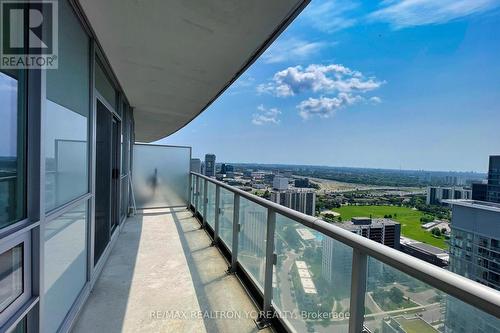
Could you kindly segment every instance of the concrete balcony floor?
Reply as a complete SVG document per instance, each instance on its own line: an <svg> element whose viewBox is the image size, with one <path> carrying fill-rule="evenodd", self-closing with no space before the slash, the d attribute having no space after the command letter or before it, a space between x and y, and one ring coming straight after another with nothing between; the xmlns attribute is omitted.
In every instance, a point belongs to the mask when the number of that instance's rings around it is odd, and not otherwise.
<svg viewBox="0 0 500 333"><path fill-rule="evenodd" d="M102 332L111 333L120 332L258 332L253 320L245 314L255 315L256 308L235 276L226 275L227 263L216 248L210 246L211 241L205 231L199 229L199 223L187 209L158 209L144 211L127 220L108 259L100 276L73 329L75 333ZM224 314L231 314L235 312L239 313L242 319L224 318ZM200 314L212 314L211 318L203 318Z"/></svg>

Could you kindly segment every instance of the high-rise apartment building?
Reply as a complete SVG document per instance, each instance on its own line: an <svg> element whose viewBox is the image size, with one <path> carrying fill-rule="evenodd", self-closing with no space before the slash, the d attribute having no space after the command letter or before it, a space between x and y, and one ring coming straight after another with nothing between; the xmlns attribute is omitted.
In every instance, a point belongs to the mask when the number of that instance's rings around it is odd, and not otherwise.
<svg viewBox="0 0 500 333"><path fill-rule="evenodd" d="M338 297L349 297L350 282L349 278L352 272L352 249L329 237L324 237L322 241L322 267L321 274L324 279L338 290ZM334 224L340 227L375 241L399 250L400 244L400 224L390 219L372 219L368 217L355 217L349 222L340 223ZM383 270L383 265L379 262L371 260L368 265L369 276L379 276Z"/></svg>
<svg viewBox="0 0 500 333"><path fill-rule="evenodd" d="M452 211L449 270L500 291L500 204L495 203L467 200L449 201L452 206ZM455 299L450 298L447 303L446 327L447 331L454 331L460 328L462 332L500 332L492 317L463 304ZM474 320L471 320L471 312L474 316Z"/></svg>
<svg viewBox="0 0 500 333"><path fill-rule="evenodd" d="M205 173L206 176L213 177L215 176L215 166L216 158L215 154L206 154L205 157L204 169Z"/></svg>
<svg viewBox="0 0 500 333"><path fill-rule="evenodd" d="M277 203L295 210L309 215L314 215L315 211L316 201L316 193L310 190L292 189L282 191L271 191L271 201Z"/></svg>
<svg viewBox="0 0 500 333"><path fill-rule="evenodd" d="M459 187L444 187L428 186L427 191L426 204L437 205L447 204L442 201L453 199L471 199L472 195L472 190L467 188Z"/></svg>
<svg viewBox="0 0 500 333"><path fill-rule="evenodd" d="M452 212L450 246L450 264L449 269L456 273L491 287L500 291L500 204L485 202L466 200L449 202L452 203Z"/></svg>
<svg viewBox="0 0 500 333"><path fill-rule="evenodd" d="M490 156L489 159L488 182L487 201L491 202L500 203L500 155L495 156Z"/></svg>
<svg viewBox="0 0 500 333"><path fill-rule="evenodd" d="M349 297L350 282L347 277L351 276L352 268L352 250L346 246L329 237L324 237L322 240L322 265L321 273L324 280L336 287L339 292L339 297Z"/></svg>
<svg viewBox="0 0 500 333"><path fill-rule="evenodd" d="M304 188L308 188L310 185L309 179L307 178L299 178L294 180L294 185L295 187Z"/></svg>
<svg viewBox="0 0 500 333"><path fill-rule="evenodd" d="M385 218L355 217L353 217L350 222L336 223L335 225L377 242L396 249L399 249L400 245L400 234L401 228L399 223L393 220Z"/></svg>
<svg viewBox="0 0 500 333"><path fill-rule="evenodd" d="M229 172L234 172L234 167L231 165L224 163L222 163L220 169L220 173L222 174L231 173Z"/></svg>
<svg viewBox="0 0 500 333"><path fill-rule="evenodd" d="M289 185L288 180L288 178L276 175L273 179L273 189L278 190L287 190Z"/></svg>
<svg viewBox="0 0 500 333"><path fill-rule="evenodd" d="M190 169L192 172L201 173L201 160L197 158L192 158L190 164Z"/></svg>
<svg viewBox="0 0 500 333"><path fill-rule="evenodd" d="M450 175L445 177L445 182L447 185L458 186L465 185L465 183L466 183L464 178L459 176L452 176Z"/></svg>
<svg viewBox="0 0 500 333"><path fill-rule="evenodd" d="M471 198L472 200L481 201L487 201L488 193L488 184L483 182L473 182L471 185L472 192L472 196Z"/></svg>

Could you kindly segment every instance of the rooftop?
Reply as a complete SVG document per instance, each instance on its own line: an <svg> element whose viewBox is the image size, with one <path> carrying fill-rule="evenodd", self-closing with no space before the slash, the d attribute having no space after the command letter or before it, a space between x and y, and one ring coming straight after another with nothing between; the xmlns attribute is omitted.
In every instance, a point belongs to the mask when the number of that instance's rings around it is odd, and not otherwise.
<svg viewBox="0 0 500 333"><path fill-rule="evenodd" d="M352 221L356 219L366 219L370 220L370 218L369 218L355 217L357 218L353 218L353 220L335 224L336 225L344 229L352 231L367 227L376 228L381 228L384 226L393 225L395 225L400 224L399 223L391 219L385 218L373 218L371 219L371 223L360 223L354 222Z"/></svg>
<svg viewBox="0 0 500 333"><path fill-rule="evenodd" d="M451 200L443 200L443 203L444 202L453 206L453 205L472 208L479 209L487 210L496 212L500 212L500 204L498 203L481 201L460 199L453 200L449 199Z"/></svg>
<svg viewBox="0 0 500 333"><path fill-rule="evenodd" d="M404 245L410 246L418 249L424 252L431 254L437 255L441 255L443 254L448 255L448 253L442 249L439 248L428 244L416 241L414 242L405 243Z"/></svg>

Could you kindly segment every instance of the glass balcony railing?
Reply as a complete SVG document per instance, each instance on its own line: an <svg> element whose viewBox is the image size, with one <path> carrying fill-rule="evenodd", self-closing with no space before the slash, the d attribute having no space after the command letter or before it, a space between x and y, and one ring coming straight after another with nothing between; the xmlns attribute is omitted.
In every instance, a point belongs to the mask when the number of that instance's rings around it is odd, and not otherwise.
<svg viewBox="0 0 500 333"><path fill-rule="evenodd" d="M241 273L249 282L262 309L259 323L264 326L277 321L289 331L308 332L500 332L500 292L478 283L313 217L295 211L200 174L191 173L190 205L194 212L213 236L214 241L228 253L231 264L229 271Z"/></svg>

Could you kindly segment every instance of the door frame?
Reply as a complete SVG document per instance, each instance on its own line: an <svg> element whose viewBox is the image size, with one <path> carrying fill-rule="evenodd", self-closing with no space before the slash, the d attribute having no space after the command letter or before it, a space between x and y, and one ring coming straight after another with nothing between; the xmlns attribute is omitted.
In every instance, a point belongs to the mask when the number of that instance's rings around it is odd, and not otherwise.
<svg viewBox="0 0 500 333"><path fill-rule="evenodd" d="M91 261L89 260L92 266L93 276L99 276L102 270L111 249L116 240L120 228L112 228L112 221L110 220L110 235L109 240L97 262L94 261L95 253L95 218L92 219L91 238L92 241L91 246L92 250ZM122 124L122 118L111 104L100 94L95 87L93 91L94 97L94 106L96 121L98 112L97 103L101 103L111 114L112 119L116 120L118 124L118 128L121 132ZM121 195L119 192L114 204L112 198L113 185L112 178L112 171L110 168L109 173L111 182L110 185L110 208L109 206L110 219L112 218L112 213L113 209L119 210ZM112 123L111 121L109 132L111 143L113 146L112 133ZM96 180L97 168L94 167L93 179ZM95 156L93 163L96 164L99 156ZM121 158L118 162L119 170L121 170ZM119 139L118 144L116 149L120 150ZM98 194L94 192L94 198ZM118 220L117 226L119 226L120 221ZM95 210L95 203L92 208ZM95 131L95 137L97 134ZM118 207L113 207L114 205Z"/></svg>

